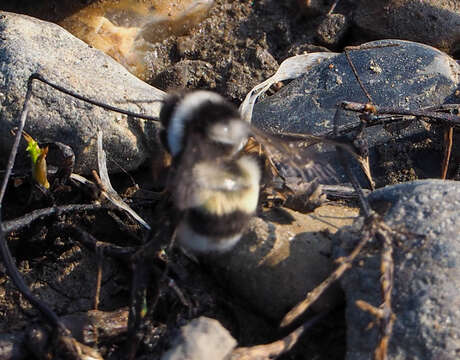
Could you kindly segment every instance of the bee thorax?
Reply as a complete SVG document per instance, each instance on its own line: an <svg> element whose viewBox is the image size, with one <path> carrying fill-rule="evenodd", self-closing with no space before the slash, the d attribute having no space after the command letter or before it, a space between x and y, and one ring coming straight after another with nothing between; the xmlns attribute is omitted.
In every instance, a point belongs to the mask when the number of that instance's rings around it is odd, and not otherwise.
<svg viewBox="0 0 460 360"><path fill-rule="evenodd" d="M222 118L222 114L233 117L238 114L233 107L224 98L217 94L209 91L197 91L184 94L182 97L172 97L171 104L167 101L165 107L170 109L166 110L162 119L163 126L166 128L167 136L167 147L173 157L181 152L183 148L186 136L186 132L195 127L204 127L208 121L214 122Z"/></svg>

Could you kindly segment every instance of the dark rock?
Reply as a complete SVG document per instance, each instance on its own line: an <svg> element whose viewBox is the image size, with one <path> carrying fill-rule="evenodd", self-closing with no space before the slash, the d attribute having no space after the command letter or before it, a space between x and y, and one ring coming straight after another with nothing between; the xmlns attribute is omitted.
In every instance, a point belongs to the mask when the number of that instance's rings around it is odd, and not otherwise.
<svg viewBox="0 0 460 360"><path fill-rule="evenodd" d="M451 54L458 53L460 49L459 45L460 33L460 2L456 0L394 0L376 1L360 0L356 7L353 20L357 28L356 33L361 39L364 35L368 38L394 38L422 42L436 47Z"/></svg>
<svg viewBox="0 0 460 360"><path fill-rule="evenodd" d="M326 232L334 233L340 227L351 224L353 217L357 215L357 210L341 206L326 205L317 209L311 214L302 214L288 209L274 209L252 220L246 233L234 249L222 255L207 256L205 260L210 262L217 278L235 293L242 297L260 313L271 319L278 321L295 305L304 298L309 291L313 289L332 272L334 265L331 259L331 242ZM312 306L314 311L329 311L344 300L337 286L333 287Z"/></svg>
<svg viewBox="0 0 460 360"><path fill-rule="evenodd" d="M24 334L17 332L18 333L6 334L0 334L0 359L15 360L19 360L26 359L28 355L24 345Z"/></svg>
<svg viewBox="0 0 460 360"><path fill-rule="evenodd" d="M122 66L109 57L78 40L57 25L34 19L30 17L6 12L0 12L0 98L0 162L6 163L13 141L10 131L18 124L18 116L23 104L28 77L35 72L39 72L48 79L78 93L105 103L153 116L158 115L160 104L154 101L162 98L163 92L148 85L127 72ZM97 168L96 153L96 133L99 127L104 131L104 146L108 159L115 159L120 166L127 170L137 168L157 146L156 135L157 123L134 119L90 105L63 94L41 83L34 82L32 102L25 128L39 143L57 141L72 146L76 156L76 172L87 173ZM107 164L110 171L120 171L118 166L109 160Z"/></svg>
<svg viewBox="0 0 460 360"><path fill-rule="evenodd" d="M377 105L417 109L458 101L455 95L458 85L460 66L449 56L429 46L410 42L394 40L384 40L364 44L362 49L348 52L365 87ZM312 68L309 72L285 86L277 93L256 104L253 115L253 125L273 133L290 132L324 134L332 131L334 117L338 104L344 101L368 102L344 54L338 54ZM377 178L378 185L387 184L390 177L386 168L379 165L379 150L389 159L404 155L404 162L396 164L401 169L406 168L418 177L433 177L439 175L440 152L435 158L426 154L437 154L431 144L431 134L417 121L397 128L384 128L380 126L369 128L365 131L365 138L369 141L371 170L381 178ZM341 181L348 181L335 158L334 151L328 146L323 146L321 157L336 168ZM338 125L356 125L360 123L357 113L342 112ZM368 186L367 182L362 177L362 186ZM401 147L406 149L403 153Z"/></svg>
<svg viewBox="0 0 460 360"><path fill-rule="evenodd" d="M233 349L237 345L236 341L224 327L216 320L204 317L200 317L191 321L180 329L180 335L175 339L173 347L161 357L161 360L202 360L206 359L219 360L223 360Z"/></svg>
<svg viewBox="0 0 460 360"><path fill-rule="evenodd" d="M374 209L385 212L385 222L397 231L402 231L405 240L393 242L394 276L394 286L392 296L392 307L396 315L392 337L389 344L389 360L416 359L458 359L460 348L460 329L457 325L460 320L460 312L457 305L460 300L460 229L460 183L452 181L426 180L390 186L373 192L369 199ZM368 324L375 319L355 306L356 300L363 300L376 307L380 306L382 299L380 287L381 244L373 240L355 262L353 267L342 278L341 283L347 298L347 360L366 360L372 358L378 339L379 325L367 330ZM356 240L347 229L343 229L336 235L335 256L342 256L349 251ZM360 222L353 228L359 231Z"/></svg>
<svg viewBox="0 0 460 360"><path fill-rule="evenodd" d="M279 66L277 62L274 58L269 52L268 50L260 46L256 46L254 53L253 61L254 61L256 66L262 69L268 70L275 69Z"/></svg>
<svg viewBox="0 0 460 360"><path fill-rule="evenodd" d="M204 61L196 60L183 60L171 66L156 76L152 83L155 86L166 91L178 89L191 88L199 88L210 89L216 87L216 79L217 75L214 71L212 65Z"/></svg>
<svg viewBox="0 0 460 360"><path fill-rule="evenodd" d="M335 47L339 45L346 33L349 27L349 23L348 19L345 15L341 14L330 14L325 17L320 24L317 29L317 37L320 43L326 46Z"/></svg>
<svg viewBox="0 0 460 360"><path fill-rule="evenodd" d="M315 52L330 52L330 50L325 47L311 44L307 43L295 43L292 45L287 49L285 57L287 58L289 57Z"/></svg>

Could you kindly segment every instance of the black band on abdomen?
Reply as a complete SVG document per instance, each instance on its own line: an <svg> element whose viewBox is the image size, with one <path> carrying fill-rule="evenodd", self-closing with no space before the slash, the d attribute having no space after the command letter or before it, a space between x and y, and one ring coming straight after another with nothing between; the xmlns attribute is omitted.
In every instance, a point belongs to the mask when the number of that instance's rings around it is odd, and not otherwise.
<svg viewBox="0 0 460 360"><path fill-rule="evenodd" d="M249 221L251 215L242 211L235 211L228 214L220 215L215 215L196 209L192 209L188 212L186 220L192 230L198 234L211 237L222 238L234 236L242 232Z"/></svg>

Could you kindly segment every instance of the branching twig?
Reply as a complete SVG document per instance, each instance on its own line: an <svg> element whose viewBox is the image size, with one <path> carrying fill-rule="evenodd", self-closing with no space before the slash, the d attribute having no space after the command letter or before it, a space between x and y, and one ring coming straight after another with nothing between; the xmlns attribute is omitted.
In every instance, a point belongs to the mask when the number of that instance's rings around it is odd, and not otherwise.
<svg viewBox="0 0 460 360"><path fill-rule="evenodd" d="M412 116L423 119L428 122L441 122L445 124L456 128L460 128L460 117L456 115L452 114L421 109L422 110L411 109L407 109L396 107L386 107L355 102L344 101L341 105L345 110L364 113L367 112L371 112L376 115L393 115Z"/></svg>
<svg viewBox="0 0 460 360"><path fill-rule="evenodd" d="M392 309L392 294L394 279L394 265L392 255L393 249L391 236L395 232L383 223L381 223L375 236L382 242L381 264L380 273L381 271L381 276L380 280L383 299L381 306L377 308L360 299L355 303L359 308L372 314L376 319L375 321L379 324L381 336L379 343L374 353L374 360L387 360L388 356L388 347L391 336L394 323L396 317Z"/></svg>
<svg viewBox="0 0 460 360"><path fill-rule="evenodd" d="M37 299L32 293L25 282L17 268L8 247L6 240L4 228L1 221L2 215L2 205L3 199L12 169L14 164L18 149L19 143L25 123L29 109L29 103L32 93L32 79L29 79L27 86L27 91L21 114L19 127L9 158L7 168L0 190L0 250L2 258L8 273L14 283L18 289L30 303L40 311L47 320L63 334L69 334L68 330L53 311L44 303Z"/></svg>
<svg viewBox="0 0 460 360"><path fill-rule="evenodd" d="M127 261L136 251L136 249L131 247L123 247L104 242L98 240L93 236L89 233L73 225L62 224L55 225L60 232L66 233L71 236L74 240L79 242L89 249L96 252L100 249L103 249L104 254L110 256L122 259Z"/></svg>
<svg viewBox="0 0 460 360"><path fill-rule="evenodd" d="M282 327L286 327L293 323L299 316L305 312L308 307L318 299L321 295L331 284L342 276L352 265L352 263L361 251L364 246L373 236L372 227L373 222L369 222L367 228L362 229L361 239L352 251L347 257L335 260L340 264L336 270L318 286L308 294L306 298L289 311L282 320L280 326Z"/></svg>
<svg viewBox="0 0 460 360"><path fill-rule="evenodd" d="M68 213L73 213L87 211L93 211L102 209L104 205L98 204L73 204L71 205L55 206L53 207L35 210L19 218L3 222L2 227L4 232L7 233L19 230L26 227L30 226L32 222L42 218L55 215L57 216Z"/></svg>
<svg viewBox="0 0 460 360"><path fill-rule="evenodd" d="M274 359L290 350L296 343L305 330L311 327L324 317L326 313L320 314L313 317L283 338L274 342L268 344L249 347L241 347L234 350L230 356L230 360L249 360L270 359Z"/></svg>
<svg viewBox="0 0 460 360"><path fill-rule="evenodd" d="M137 221L146 229L150 231L151 229L150 225L137 214L132 208L128 206L113 188L110 181L107 168L106 161L106 155L102 145L102 131L98 131L97 138L97 143L98 151L97 153L99 173L101 184L101 189L102 195L106 197L110 201L117 207L125 211L133 217Z"/></svg>
<svg viewBox="0 0 460 360"><path fill-rule="evenodd" d="M4 264L11 279L17 288L32 306L38 309L43 316L57 331L57 342L66 352L69 359L81 359L89 353L92 358L97 359L102 359L97 352L77 342L70 334L70 332L65 325L48 305L35 297L25 282L15 264L7 244L4 228L2 224L2 204L8 183L18 150L19 142L25 123L29 109L29 103L32 93L32 78L30 78L27 85L27 91L24 104L21 113L19 127L9 158L5 175L0 190L0 251Z"/></svg>

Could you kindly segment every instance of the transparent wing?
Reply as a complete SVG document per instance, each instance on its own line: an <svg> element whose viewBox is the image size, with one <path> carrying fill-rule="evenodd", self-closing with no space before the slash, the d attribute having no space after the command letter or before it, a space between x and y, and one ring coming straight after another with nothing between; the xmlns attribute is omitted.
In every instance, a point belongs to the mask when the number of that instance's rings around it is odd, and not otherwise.
<svg viewBox="0 0 460 360"><path fill-rule="evenodd" d="M314 145L321 144L325 144L342 147L346 147L346 151L353 153L353 150L348 145L318 136L305 134L291 134L273 135L251 126L251 132L254 137L264 148L271 161L276 164L279 172L284 178L295 177L301 177L303 181L308 182L317 180L321 183L330 183L339 182L337 176L337 172L324 155L315 151Z"/></svg>

